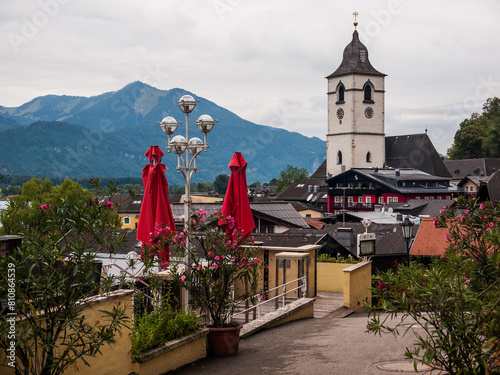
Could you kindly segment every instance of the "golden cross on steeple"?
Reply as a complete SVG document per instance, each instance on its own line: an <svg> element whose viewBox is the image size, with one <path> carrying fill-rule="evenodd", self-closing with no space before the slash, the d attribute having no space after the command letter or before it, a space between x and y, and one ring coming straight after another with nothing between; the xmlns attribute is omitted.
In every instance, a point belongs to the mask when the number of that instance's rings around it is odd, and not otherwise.
<svg viewBox="0 0 500 375"><path fill-rule="evenodd" d="M357 19L356 19L359 14L356 10L353 14L353 15L355 19L353 25L354 23L355 29L355 31L358 24Z"/></svg>

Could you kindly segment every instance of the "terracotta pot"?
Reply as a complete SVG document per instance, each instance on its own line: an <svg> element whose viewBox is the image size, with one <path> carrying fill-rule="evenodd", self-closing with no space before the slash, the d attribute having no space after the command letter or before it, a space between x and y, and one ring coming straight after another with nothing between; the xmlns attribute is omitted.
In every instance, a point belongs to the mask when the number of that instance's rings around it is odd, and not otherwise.
<svg viewBox="0 0 500 375"><path fill-rule="evenodd" d="M239 334L242 326L231 327L215 328L216 327L206 326L209 330L208 337L208 346L209 354L215 356L225 356L237 354L239 349Z"/></svg>

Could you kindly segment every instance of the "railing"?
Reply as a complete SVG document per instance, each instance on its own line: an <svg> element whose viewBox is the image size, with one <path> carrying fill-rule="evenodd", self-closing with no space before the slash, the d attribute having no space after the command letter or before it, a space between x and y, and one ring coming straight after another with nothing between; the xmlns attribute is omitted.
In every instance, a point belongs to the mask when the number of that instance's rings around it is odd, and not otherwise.
<svg viewBox="0 0 500 375"><path fill-rule="evenodd" d="M275 291L276 296L271 298L262 299L262 294L257 294L239 302L237 306L245 303L245 309L233 314L233 318L237 316L245 314L245 323L250 322L249 316L250 312L253 312L253 319L251 320L261 319L262 313L262 306L267 303L275 300L275 309L277 309L281 299L282 306L286 306L286 295L298 290L299 298L300 298L307 294L307 276L301 277L266 291L268 295ZM296 282L298 286L291 289L287 290L287 286ZM280 290L282 294L278 294ZM257 304L253 303L257 300ZM251 307L248 306L252 303Z"/></svg>

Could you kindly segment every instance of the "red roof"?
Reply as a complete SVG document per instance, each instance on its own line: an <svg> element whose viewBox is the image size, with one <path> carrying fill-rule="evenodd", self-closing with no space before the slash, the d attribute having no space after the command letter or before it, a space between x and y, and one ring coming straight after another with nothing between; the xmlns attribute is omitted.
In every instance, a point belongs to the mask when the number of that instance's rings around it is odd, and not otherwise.
<svg viewBox="0 0 500 375"><path fill-rule="evenodd" d="M448 234L448 228L438 228L434 227L434 222L435 218L423 218L422 222L419 229L411 249L410 255L415 256L442 256L449 244L445 234Z"/></svg>

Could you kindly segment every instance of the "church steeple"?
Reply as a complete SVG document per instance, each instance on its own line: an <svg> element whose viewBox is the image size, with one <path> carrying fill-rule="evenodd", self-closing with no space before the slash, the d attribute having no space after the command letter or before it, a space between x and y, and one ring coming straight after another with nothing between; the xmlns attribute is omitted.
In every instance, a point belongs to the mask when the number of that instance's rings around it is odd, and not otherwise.
<svg viewBox="0 0 500 375"><path fill-rule="evenodd" d="M384 167L385 162L384 105L385 90L384 85L385 75L374 68L369 61L367 48L360 40L359 35L356 29L358 12L353 12L355 28L351 42L344 49L342 62L334 72L328 76L328 122L327 145L327 172L332 175L336 175L346 170L357 168Z"/></svg>
<svg viewBox="0 0 500 375"><path fill-rule="evenodd" d="M378 76L386 76L386 75L376 70L371 64L368 57L368 51L364 44L359 39L359 35L357 30L354 30L352 41L345 47L343 54L343 59L338 69L326 78L331 78L347 74L355 73L362 74L366 74ZM355 27L358 23L355 20Z"/></svg>

